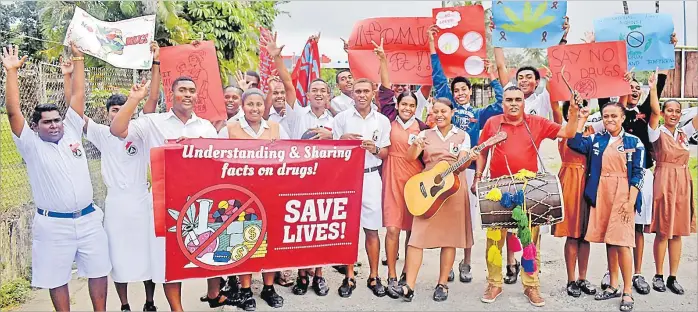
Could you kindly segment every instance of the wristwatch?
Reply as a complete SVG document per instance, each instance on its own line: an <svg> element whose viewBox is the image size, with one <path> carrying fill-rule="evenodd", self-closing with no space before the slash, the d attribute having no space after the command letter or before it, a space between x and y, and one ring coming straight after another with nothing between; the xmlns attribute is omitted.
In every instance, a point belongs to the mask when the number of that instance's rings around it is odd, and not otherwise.
<svg viewBox="0 0 698 312"><path fill-rule="evenodd" d="M380 147L376 146L376 148L375 152L372 152L373 155L378 155L380 151Z"/></svg>

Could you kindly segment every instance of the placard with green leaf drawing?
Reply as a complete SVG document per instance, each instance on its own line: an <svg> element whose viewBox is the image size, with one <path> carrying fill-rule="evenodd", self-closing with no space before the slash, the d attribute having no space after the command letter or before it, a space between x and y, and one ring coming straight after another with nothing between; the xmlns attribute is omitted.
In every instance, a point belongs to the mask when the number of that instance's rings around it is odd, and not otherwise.
<svg viewBox="0 0 698 312"><path fill-rule="evenodd" d="M492 33L492 39L494 47L527 48L545 48L559 44L564 32L563 28L564 18L567 14L567 1L492 1L492 18L495 26Z"/></svg>

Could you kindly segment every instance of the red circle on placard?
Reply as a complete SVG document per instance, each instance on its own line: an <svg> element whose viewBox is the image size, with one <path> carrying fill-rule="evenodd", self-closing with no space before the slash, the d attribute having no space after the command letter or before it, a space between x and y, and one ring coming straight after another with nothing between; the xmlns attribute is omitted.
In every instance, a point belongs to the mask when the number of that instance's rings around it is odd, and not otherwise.
<svg viewBox="0 0 698 312"><path fill-rule="evenodd" d="M267 220L265 210L261 202L257 196L245 188L236 185L228 184L220 184L207 187L198 192L189 199L184 205L180 212L176 228L178 246L187 259L199 267L209 270L215 270L217 271L231 269L243 263L253 255L261 245L266 235L267 227ZM184 217L186 214L186 210L198 199L205 194L214 191L222 189L230 189L238 191L251 197L247 200L251 200L258 205L260 217L262 224L261 232L259 238L253 247L249 250L247 254L239 260L227 265L214 266L214 265L207 264L197 259L195 255L189 252L184 243L184 239L182 233L182 228Z"/></svg>

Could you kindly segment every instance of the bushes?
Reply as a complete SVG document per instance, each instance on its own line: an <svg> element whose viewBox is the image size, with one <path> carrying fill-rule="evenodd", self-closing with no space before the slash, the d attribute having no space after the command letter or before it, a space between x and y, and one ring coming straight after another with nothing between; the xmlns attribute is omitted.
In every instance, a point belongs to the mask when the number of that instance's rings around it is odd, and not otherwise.
<svg viewBox="0 0 698 312"><path fill-rule="evenodd" d="M0 287L0 309L7 309L21 304L28 300L31 294L31 290L30 283L25 279L21 278L6 282L5 280Z"/></svg>

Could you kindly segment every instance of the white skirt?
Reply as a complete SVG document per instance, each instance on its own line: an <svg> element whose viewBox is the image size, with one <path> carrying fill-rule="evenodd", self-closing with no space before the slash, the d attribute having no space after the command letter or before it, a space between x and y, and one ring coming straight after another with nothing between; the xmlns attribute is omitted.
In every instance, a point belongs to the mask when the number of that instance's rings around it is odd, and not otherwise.
<svg viewBox="0 0 698 312"><path fill-rule="evenodd" d="M152 212L152 196L146 188L126 191L122 190L108 190L105 202L105 216L104 225L109 241L109 252L112 263L111 277L115 282L122 283L146 281L152 278L150 263L150 236L153 231L150 220Z"/></svg>
<svg viewBox="0 0 698 312"><path fill-rule="evenodd" d="M382 226L382 182L378 171L368 173L364 173L363 186L361 216L360 221L363 228L371 230L379 230Z"/></svg>
<svg viewBox="0 0 698 312"><path fill-rule="evenodd" d="M652 172L648 169L644 169L644 179L641 192L642 194L642 204L640 213L635 212L635 224L646 225L650 225L652 220L653 202L653 190L654 176Z"/></svg>

